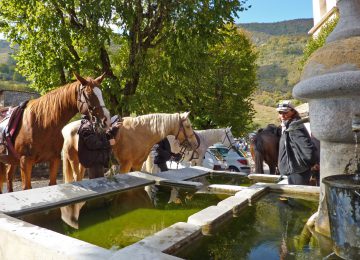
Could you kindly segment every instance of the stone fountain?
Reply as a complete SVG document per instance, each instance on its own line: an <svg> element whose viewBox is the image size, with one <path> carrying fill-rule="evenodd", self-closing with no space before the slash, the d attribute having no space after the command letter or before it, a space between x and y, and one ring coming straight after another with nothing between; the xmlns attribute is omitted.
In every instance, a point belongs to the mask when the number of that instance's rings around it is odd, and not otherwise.
<svg viewBox="0 0 360 260"><path fill-rule="evenodd" d="M301 80L293 89L293 97L304 99L309 102L309 110L312 134L321 141L320 170L321 179L334 175L354 173L358 170L356 161L355 140L352 125L353 118L360 113L360 0L338 0L337 5L340 12L340 19L337 26L329 36L325 45L312 54L304 68ZM320 197L319 214L315 224L315 231L330 237L330 227L325 192L325 186L322 182Z"/></svg>

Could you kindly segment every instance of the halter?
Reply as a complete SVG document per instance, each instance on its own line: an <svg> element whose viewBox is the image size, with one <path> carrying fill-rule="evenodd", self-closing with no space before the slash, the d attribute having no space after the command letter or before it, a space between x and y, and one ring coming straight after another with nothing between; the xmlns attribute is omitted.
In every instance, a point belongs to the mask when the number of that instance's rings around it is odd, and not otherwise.
<svg viewBox="0 0 360 260"><path fill-rule="evenodd" d="M79 92L77 101L77 105L78 111L82 114L86 114L86 112L88 112L90 119L91 123L92 122L93 114L96 109L100 108L104 108L106 106L101 105L97 106L90 106L90 101L84 90L85 90L85 86L81 85L79 87L78 93ZM84 100L83 102L82 98L83 96Z"/></svg>
<svg viewBox="0 0 360 260"><path fill-rule="evenodd" d="M226 139L229 141L229 146L226 148L230 148L229 149L233 147L234 147L234 145L229 136L229 133L227 127L225 130L225 135L223 141L222 139L222 143L223 145Z"/></svg>
<svg viewBox="0 0 360 260"><path fill-rule="evenodd" d="M200 146L200 138L198 134L195 134L197 133L193 131L194 134L197 140L198 144L196 148L192 150L192 154L189 160L190 161L194 159L199 159L199 154L197 150ZM186 151L187 151L187 146L182 146L181 144L181 150L180 148L179 154L181 154L181 158L178 162L178 164L184 160Z"/></svg>
<svg viewBox="0 0 360 260"><path fill-rule="evenodd" d="M192 146L191 145L189 141L189 138L192 138L195 134L194 130L190 136L187 136L183 123L183 122L187 120L188 119L182 119L180 118L179 127L179 130L176 136L175 135L175 139L179 141L178 138L181 131L182 131L185 137L185 139L181 144L180 142L180 146L187 148ZM180 114L179 116L180 117Z"/></svg>

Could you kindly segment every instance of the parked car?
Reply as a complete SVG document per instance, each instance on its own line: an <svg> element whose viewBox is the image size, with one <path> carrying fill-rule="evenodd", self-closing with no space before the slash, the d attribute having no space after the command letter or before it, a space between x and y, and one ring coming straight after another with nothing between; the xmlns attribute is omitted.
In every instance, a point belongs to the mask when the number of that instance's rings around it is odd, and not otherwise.
<svg viewBox="0 0 360 260"><path fill-rule="evenodd" d="M215 170L225 170L229 167L228 166L226 161L219 151L216 150L214 151L207 150L204 157L203 163L203 167L209 168Z"/></svg>
<svg viewBox="0 0 360 260"><path fill-rule="evenodd" d="M209 147L210 152L211 151L217 151L223 156L227 163L229 171L250 173L250 168L251 170L248 160L239 152L238 152L231 148L229 148L222 144L213 144L215 145Z"/></svg>

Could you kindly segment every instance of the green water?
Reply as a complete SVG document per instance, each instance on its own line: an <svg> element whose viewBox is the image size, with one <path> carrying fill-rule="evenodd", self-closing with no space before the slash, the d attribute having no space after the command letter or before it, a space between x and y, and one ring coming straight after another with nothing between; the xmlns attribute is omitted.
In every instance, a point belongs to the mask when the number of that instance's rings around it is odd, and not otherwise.
<svg viewBox="0 0 360 260"><path fill-rule="evenodd" d="M206 236L197 243L192 243L191 248L185 249L177 255L187 259L257 259L263 260L294 259L321 259L332 252L332 244L328 239L321 237L319 239L312 234L308 228L304 228L306 221L313 213L317 211L318 202L290 198L285 201L279 200L279 195L275 194L268 194L252 206L248 207L241 215L220 228L220 230L211 236ZM327 259L338 259L335 255Z"/></svg>
<svg viewBox="0 0 360 260"><path fill-rule="evenodd" d="M90 202L82 208L78 223L80 229L74 229L61 221L59 211L53 214L54 216L47 218L36 216L33 220L23 219L32 223L81 240L106 248L121 248L132 244L169 226L178 222L186 222L189 216L211 205L215 205L220 201L226 198L226 195L212 194L191 194L182 191L176 203L168 203L169 197L169 190L164 190L157 192L156 206L151 203L146 193L142 190L138 190L134 196L134 192L125 192L113 197L105 199L105 207L103 201ZM97 208L96 204L103 205Z"/></svg>

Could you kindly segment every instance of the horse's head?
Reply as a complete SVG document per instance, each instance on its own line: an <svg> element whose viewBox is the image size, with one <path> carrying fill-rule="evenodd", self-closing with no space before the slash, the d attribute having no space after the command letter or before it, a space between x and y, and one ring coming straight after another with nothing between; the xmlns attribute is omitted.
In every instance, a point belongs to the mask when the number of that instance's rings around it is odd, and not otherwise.
<svg viewBox="0 0 360 260"><path fill-rule="evenodd" d="M85 79L79 75L75 73L76 78L81 84L79 88L78 97L77 101L78 105L79 112L82 114L88 115L91 119L96 120L101 124L101 126L106 128L110 127L111 122L110 121L110 114L108 110L105 106L105 104L102 96L102 92L100 88L100 85L103 79L104 79L105 73L97 78L92 80L91 78Z"/></svg>
<svg viewBox="0 0 360 260"><path fill-rule="evenodd" d="M222 143L230 148L230 147L234 146L236 142L231 131L231 127L226 127L224 132L223 135L222 139Z"/></svg>
<svg viewBox="0 0 360 260"><path fill-rule="evenodd" d="M194 132L192 128L191 123L188 117L190 112L179 113L180 118L179 123L179 129L176 138L179 142L181 146L185 146L186 147L191 146L191 149L194 150L199 146L198 142Z"/></svg>

